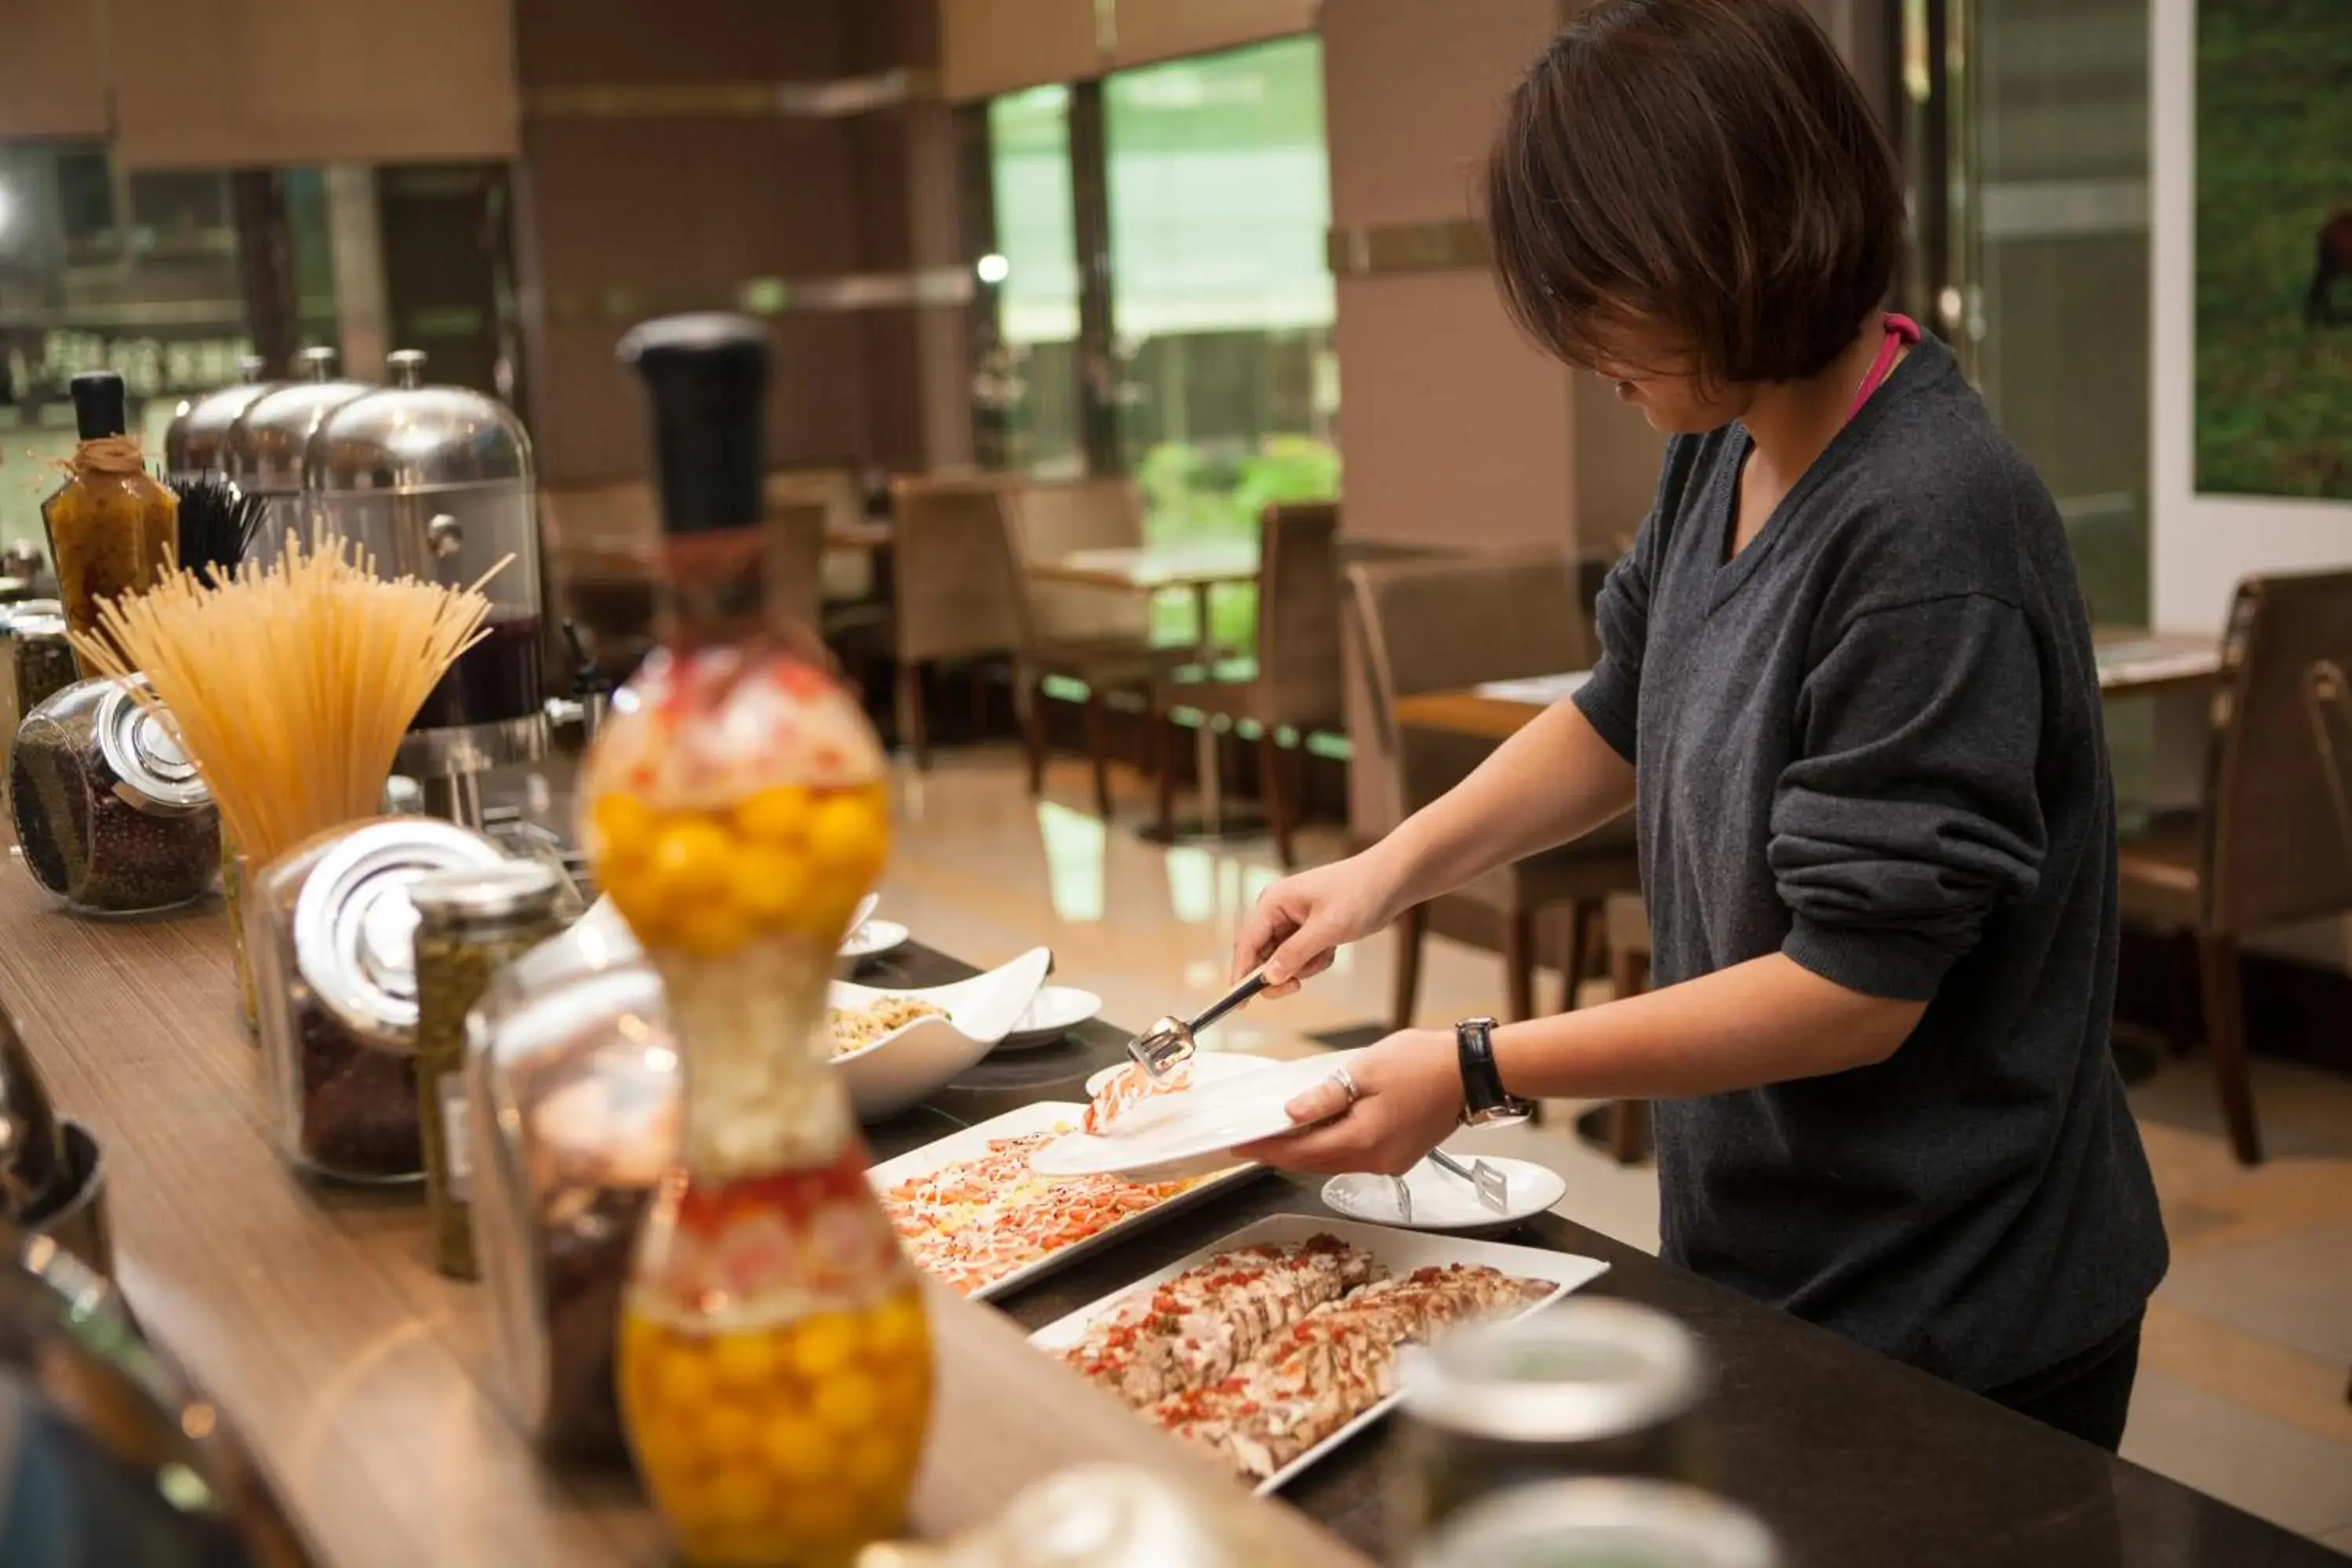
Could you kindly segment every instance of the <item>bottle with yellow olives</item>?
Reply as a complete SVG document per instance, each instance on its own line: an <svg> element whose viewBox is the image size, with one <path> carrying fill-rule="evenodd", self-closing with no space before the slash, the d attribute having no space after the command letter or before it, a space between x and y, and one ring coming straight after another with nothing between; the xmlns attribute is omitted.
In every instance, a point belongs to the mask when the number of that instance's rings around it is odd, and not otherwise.
<svg viewBox="0 0 2352 1568"><path fill-rule="evenodd" d="M898 1530L929 1420L932 1361L919 1283L866 1179L866 1153L844 1090L827 1067L823 1010L835 950L887 853L888 822L882 749L856 704L764 613L760 429L768 355L757 326L740 318L694 315L646 322L622 344L651 394L667 593L664 643L618 697L584 763L582 797L593 869L660 974L686 1076L679 1159L656 1188L623 1307L618 1375L625 1425L649 1491L691 1563L846 1568L861 1548Z"/></svg>

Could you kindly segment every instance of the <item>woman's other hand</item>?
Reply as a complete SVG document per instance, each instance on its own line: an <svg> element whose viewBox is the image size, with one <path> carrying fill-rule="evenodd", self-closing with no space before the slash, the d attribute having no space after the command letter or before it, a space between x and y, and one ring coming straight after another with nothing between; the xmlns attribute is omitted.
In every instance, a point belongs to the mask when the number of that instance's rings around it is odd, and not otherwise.
<svg viewBox="0 0 2352 1568"><path fill-rule="evenodd" d="M1232 975L1234 982L1263 965L1268 984L1262 994L1275 998L1297 991L1298 983L1328 968L1337 947L1374 933L1391 920L1392 879L1369 852L1293 875L1266 888L1243 922L1234 943Z"/></svg>
<svg viewBox="0 0 2352 1568"><path fill-rule="evenodd" d="M1326 1174L1358 1173L1401 1176L1426 1155L1457 1127L1464 1100L1455 1041L1451 1030L1402 1030L1335 1065L1344 1067L1358 1090L1351 1104L1344 1083L1335 1075L1291 1100L1286 1110L1301 1130L1235 1150L1240 1156L1286 1170Z"/></svg>

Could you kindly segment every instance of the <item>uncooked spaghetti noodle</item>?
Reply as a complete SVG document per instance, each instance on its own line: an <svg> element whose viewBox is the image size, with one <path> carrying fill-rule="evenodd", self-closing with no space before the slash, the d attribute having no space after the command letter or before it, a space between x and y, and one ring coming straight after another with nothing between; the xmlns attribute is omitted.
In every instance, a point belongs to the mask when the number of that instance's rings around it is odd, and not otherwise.
<svg viewBox="0 0 2352 1568"><path fill-rule="evenodd" d="M75 647L102 674L143 673L150 687L142 702L163 710L210 789L232 839L257 867L317 832L376 813L403 735L434 686L480 634L489 604L479 591L375 575L372 558L334 536L310 543L289 537L286 550L265 571L249 563L224 582L175 569L146 593L105 603L96 635L74 634Z"/></svg>

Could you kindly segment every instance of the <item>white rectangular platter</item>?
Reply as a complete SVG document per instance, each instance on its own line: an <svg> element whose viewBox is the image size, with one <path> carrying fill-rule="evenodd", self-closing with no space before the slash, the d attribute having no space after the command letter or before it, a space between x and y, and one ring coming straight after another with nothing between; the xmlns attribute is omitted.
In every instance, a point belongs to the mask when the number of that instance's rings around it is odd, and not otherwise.
<svg viewBox="0 0 2352 1568"><path fill-rule="evenodd" d="M879 1195L901 1183L933 1174L948 1165L985 1155L992 1141L1079 1127L1087 1109L1083 1103L1039 1100L931 1142L869 1169L868 1181ZM1118 1239L1146 1228L1264 1173L1263 1166L1244 1164L1214 1174L1162 1203L1126 1217L1087 1238L1066 1245L974 1290L968 1299L986 1301L1072 1262Z"/></svg>
<svg viewBox="0 0 2352 1568"><path fill-rule="evenodd" d="M1326 1215L1287 1215L1268 1217L1243 1227L1122 1289L1079 1309L1032 1333L1031 1343L1055 1353L1077 1342L1089 1324L1133 1297L1148 1294L1172 1277L1207 1262L1216 1255L1259 1244L1297 1245L1322 1233L1370 1253L1393 1276L1423 1268L1452 1264L1484 1265L1516 1277L1552 1282L1551 1292L1529 1304L1526 1312L1539 1310L1606 1272L1608 1264L1581 1255L1360 1223ZM1339 1446L1384 1415L1402 1395L1391 1393L1256 1486L1257 1495L1272 1494Z"/></svg>

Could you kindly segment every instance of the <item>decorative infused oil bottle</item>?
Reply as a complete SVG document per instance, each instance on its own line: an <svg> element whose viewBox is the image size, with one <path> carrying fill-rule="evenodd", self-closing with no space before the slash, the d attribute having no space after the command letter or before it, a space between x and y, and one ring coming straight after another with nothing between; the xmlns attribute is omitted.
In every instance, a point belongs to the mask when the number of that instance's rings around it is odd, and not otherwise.
<svg viewBox="0 0 2352 1568"><path fill-rule="evenodd" d="M660 973L685 1075L680 1151L649 1208L622 1312L618 1370L623 1415L641 1475L691 1563L835 1568L899 1528L928 1424L932 1382L929 1337L917 1279L866 1179L866 1152L845 1094L829 1069L823 1016L833 960L857 903L878 878L889 837L882 752L859 708L763 614L761 430L768 354L757 327L733 316L683 316L642 324L621 345L651 394L667 595L664 644L615 700L583 768L583 807L594 872Z"/></svg>
<svg viewBox="0 0 2352 1568"><path fill-rule="evenodd" d="M87 635L98 630L99 605L104 600L146 592L167 567L177 535L177 497L148 474L138 444L127 435L127 401L123 379L113 372L90 372L73 376L70 385L79 440L63 485L41 506L66 620L71 631ZM85 677L98 673L77 656Z"/></svg>

